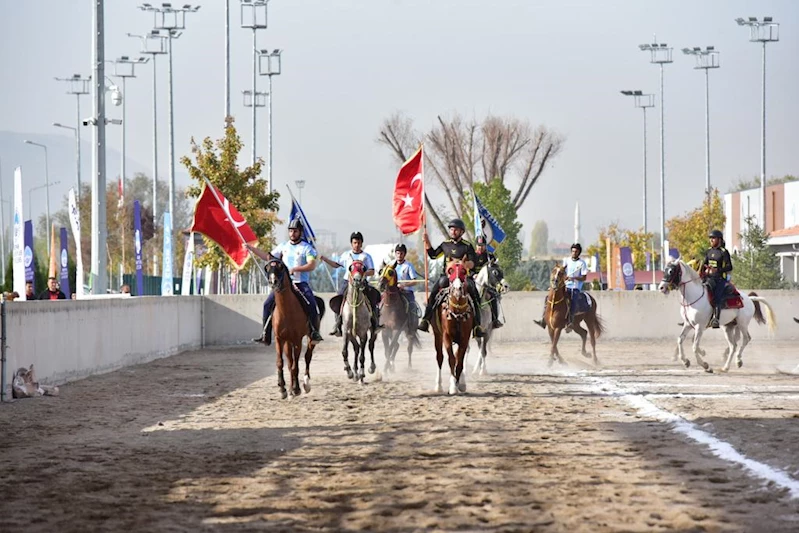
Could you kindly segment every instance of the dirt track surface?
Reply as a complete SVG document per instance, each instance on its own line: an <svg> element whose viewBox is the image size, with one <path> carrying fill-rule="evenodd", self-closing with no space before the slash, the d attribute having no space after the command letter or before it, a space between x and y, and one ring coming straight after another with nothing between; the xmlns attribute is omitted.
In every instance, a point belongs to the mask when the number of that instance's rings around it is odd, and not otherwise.
<svg viewBox="0 0 799 533"><path fill-rule="evenodd" d="M429 346L414 355L414 370L405 370L404 347L397 359L399 372L379 381L379 375L368 375L366 386L346 380L337 342L329 338L317 351L311 370L313 391L293 400L278 399L273 351L250 347L188 353L63 386L61 397L28 399L0 406L0 424L4 428L0 451L0 531L422 531L798 531L799 496L743 469L673 429L673 425L640 412L629 400L641 399L683 418L750 458L799 481L799 377L775 372L775 368L792 369L799 360L793 343L754 343L744 357L744 367L724 375L686 369L671 361L671 343L600 343L601 369L589 368L572 338L561 343L570 366L547 369L544 344L496 345L488 360L488 377L469 377L466 395L433 394L434 356ZM710 363L718 369L722 344L706 341ZM381 371L384 360L380 346L375 357Z"/></svg>

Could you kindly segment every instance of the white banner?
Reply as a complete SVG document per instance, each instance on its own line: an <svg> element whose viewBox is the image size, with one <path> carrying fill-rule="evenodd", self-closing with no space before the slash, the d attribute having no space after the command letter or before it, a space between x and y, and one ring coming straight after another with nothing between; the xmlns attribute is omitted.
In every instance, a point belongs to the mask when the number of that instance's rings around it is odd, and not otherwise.
<svg viewBox="0 0 799 533"><path fill-rule="evenodd" d="M166 212L163 218L163 266L161 295L173 295L173 284L172 233L172 225L171 214Z"/></svg>
<svg viewBox="0 0 799 533"><path fill-rule="evenodd" d="M189 236L186 246L182 275L181 291L181 295L191 295L191 286L193 270L194 254L194 234L192 231ZM195 293L197 292L195 288Z"/></svg>
<svg viewBox="0 0 799 533"><path fill-rule="evenodd" d="M13 228L13 245L12 282L13 290L17 292L20 300L26 300L25 291L24 241L23 226L22 183L21 167L16 167L14 177L14 205Z"/></svg>
<svg viewBox="0 0 799 533"><path fill-rule="evenodd" d="M84 274L82 261L80 217L79 208L77 201L75 189L71 188L68 195L69 215L70 223L76 247L76 285L74 289L77 299L81 299L84 295Z"/></svg>

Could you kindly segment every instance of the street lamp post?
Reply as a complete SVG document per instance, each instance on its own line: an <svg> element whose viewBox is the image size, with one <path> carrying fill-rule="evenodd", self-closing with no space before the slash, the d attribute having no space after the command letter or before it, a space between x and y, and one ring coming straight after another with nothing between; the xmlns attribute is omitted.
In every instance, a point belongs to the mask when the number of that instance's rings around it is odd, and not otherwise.
<svg viewBox="0 0 799 533"><path fill-rule="evenodd" d="M29 205L32 213L32 192L37 190L46 189L49 191L49 187L60 184L60 180L50 183L46 183L29 189ZM48 244L48 257L50 254L50 248ZM48 231L48 236L47 238L49 243L50 235ZM49 221L48 223L48 229L49 227Z"/></svg>
<svg viewBox="0 0 799 533"><path fill-rule="evenodd" d="M668 64L673 62L672 55L672 48L668 47L666 43L658 43L655 36L653 44L643 44L638 46L641 51L650 51L650 63L659 65L660 69L660 190L661 201L660 204L660 226L661 248L661 269L665 268L665 263L668 252L666 245L665 220L665 138L664 134L665 130L664 125L664 65Z"/></svg>
<svg viewBox="0 0 799 533"><path fill-rule="evenodd" d="M241 28L252 30L252 81L251 94L258 94L257 87L257 30L267 28L267 12L268 0L241 0ZM256 106L252 106L252 165L255 165L256 160L257 132L257 125Z"/></svg>
<svg viewBox="0 0 799 533"><path fill-rule="evenodd" d="M647 135L646 112L647 108L654 107L654 94L644 94L641 90L629 91L625 90L620 92L627 96L633 96L635 100L635 106L642 109L643 113L643 230L645 234L648 233L647 198Z"/></svg>
<svg viewBox="0 0 799 533"><path fill-rule="evenodd" d="M255 117L256 108L266 107L267 92L260 92L256 91L253 97L253 91L247 90L242 92L243 96L243 106L247 108L252 108L252 113ZM253 165L256 161L253 159Z"/></svg>
<svg viewBox="0 0 799 533"><path fill-rule="evenodd" d="M272 124L272 96L273 92L272 85L272 77L281 74L281 58L282 50L276 49L270 53L267 49L259 51L259 74L268 76L269 81L268 94L268 120L269 124L268 141L268 162L267 169L268 191L270 194L274 189L272 179L273 156L272 151L272 133L273 129ZM264 67L264 59L266 64Z"/></svg>
<svg viewBox="0 0 799 533"><path fill-rule="evenodd" d="M709 131L710 127L709 112L709 70L713 68L719 68L719 52L715 50L715 46L707 46L704 51L699 47L687 48L683 48L682 52L687 55L692 55L696 57L696 64L695 69L704 69L705 73L705 115L706 137L706 181L705 192L709 206L711 195L710 166L710 135Z"/></svg>
<svg viewBox="0 0 799 533"><path fill-rule="evenodd" d="M153 107L153 163L152 176L153 180L152 193L152 203L153 229L158 228L157 209L158 155L157 130L157 78L156 57L167 53L166 48L166 40L169 38L157 31L153 31L145 35L137 35L128 33L128 36L141 39L141 46L140 53L152 55L153 75L152 91Z"/></svg>
<svg viewBox="0 0 799 533"><path fill-rule="evenodd" d="M305 180L295 180L295 184L299 192L299 204L302 205L302 191L305 185Z"/></svg>
<svg viewBox="0 0 799 533"><path fill-rule="evenodd" d="M82 121L80 110L80 96L89 94L89 84L92 78L84 78L79 74L75 74L70 78L54 78L58 81L62 81L68 83L68 87L67 94L74 94L76 97L76 114L77 120L75 128L71 128L54 123L54 126L74 129L76 138L76 181L77 185L76 194L76 198L79 199L81 192L81 157L80 134L80 128Z"/></svg>
<svg viewBox="0 0 799 533"><path fill-rule="evenodd" d="M766 127L766 44L769 42L775 42L779 41L779 24L774 22L772 17L763 17L762 23L755 17L748 17L748 21L741 18L735 19L739 26L749 26L750 30L750 42L758 42L762 43L762 110L761 133L761 171L762 229L766 232Z"/></svg>
<svg viewBox="0 0 799 533"><path fill-rule="evenodd" d="M51 252L50 237L50 219L49 180L48 155L47 150L47 146L43 144L28 140L25 140L24 143L40 147L44 149L45 157L45 187L47 188L46 195L46 213L47 235L47 242L48 258Z"/></svg>

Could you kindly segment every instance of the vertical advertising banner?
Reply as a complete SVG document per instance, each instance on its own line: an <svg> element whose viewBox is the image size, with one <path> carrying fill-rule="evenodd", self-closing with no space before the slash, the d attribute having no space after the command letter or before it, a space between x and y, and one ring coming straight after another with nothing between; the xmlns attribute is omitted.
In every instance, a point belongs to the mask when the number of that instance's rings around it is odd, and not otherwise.
<svg viewBox="0 0 799 533"><path fill-rule="evenodd" d="M190 233L186 246L182 274L181 291L181 295L191 295L191 283L194 258L194 233ZM195 287L195 294L197 291Z"/></svg>
<svg viewBox="0 0 799 533"><path fill-rule="evenodd" d="M620 247L620 255L621 267L624 284L626 290L633 290L635 286L634 266L633 264L631 248L629 247Z"/></svg>
<svg viewBox="0 0 799 533"><path fill-rule="evenodd" d="M69 192L68 200L70 224L75 242L76 250L76 282L75 293L78 299L83 295L84 283L84 275L82 259L80 216L75 190L73 187Z"/></svg>
<svg viewBox="0 0 799 533"><path fill-rule="evenodd" d="M23 222L22 199L21 172L21 168L16 167L14 177L14 204L13 227L13 261L12 265L13 289L20 295L19 300L25 300L25 277L24 254Z"/></svg>
<svg viewBox="0 0 799 533"><path fill-rule="evenodd" d="M25 282L29 281L33 283L33 287L34 295L36 292L35 281L35 277L34 273L35 267L33 249L33 226L31 220L26 220L24 226L24 256L25 278Z"/></svg>
<svg viewBox="0 0 799 533"><path fill-rule="evenodd" d="M137 199L134 203L134 248L135 258L136 280L136 295L140 296L144 295L143 272L142 245L141 216L141 207L140 203Z"/></svg>
<svg viewBox="0 0 799 533"><path fill-rule="evenodd" d="M163 267L161 295L173 295L173 281L172 248L172 226L171 213L164 213L163 224Z"/></svg>
<svg viewBox="0 0 799 533"><path fill-rule="evenodd" d="M62 227L60 230L60 253L58 253L60 270L60 288L66 297L66 299L71 299L71 292L68 269L68 238L67 229Z"/></svg>

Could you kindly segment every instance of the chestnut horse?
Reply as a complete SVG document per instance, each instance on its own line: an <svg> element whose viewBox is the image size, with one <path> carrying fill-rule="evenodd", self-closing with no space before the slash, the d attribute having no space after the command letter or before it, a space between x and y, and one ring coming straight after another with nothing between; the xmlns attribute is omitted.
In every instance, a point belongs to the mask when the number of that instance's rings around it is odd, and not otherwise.
<svg viewBox="0 0 799 533"><path fill-rule="evenodd" d="M550 358L548 363L550 367L556 360L561 364L566 364L559 353L557 346L561 333L567 324L570 303L566 286L566 271L564 265L557 265L551 270L550 281L550 289L546 301L547 310L544 317L551 342ZM596 353L596 340L604 331L603 323L597 313L596 301L588 294L583 295L590 300L590 309L586 312L580 312L575 315L572 324L573 329L582 339L581 354L586 357L592 357L592 361L595 366L599 365ZM590 335L592 354L586 353L586 344L587 334ZM585 323L587 331L580 326L580 321Z"/></svg>
<svg viewBox="0 0 799 533"><path fill-rule="evenodd" d="M411 359L414 347L421 347L417 332L418 320L417 307L406 299L403 289L399 286L396 269L396 263L392 262L384 266L380 272L379 290L381 291L381 321L383 325L382 336L386 360L384 372L395 371L395 358L399 348L399 337L404 332L407 342L408 368L412 368Z"/></svg>
<svg viewBox="0 0 799 533"><path fill-rule="evenodd" d="M450 282L449 287L442 290L443 297L440 304L436 310L435 317L432 325L433 329L438 366L435 392L442 392L441 381L443 358L443 347L446 346L451 374L450 379L449 394L466 391L466 377L463 371L466 354L474 325L473 307L468 295L466 280L467 272L465 267L461 261L456 260L450 262L445 272ZM453 353L453 344L458 344L457 353Z"/></svg>
<svg viewBox="0 0 799 533"><path fill-rule="evenodd" d="M283 372L283 354L288 359L291 384L290 392L292 396L298 396L300 392L299 371L299 362L303 346L303 338L309 335L308 317L300 299L304 297L294 288L285 264L279 260L273 260L268 262L265 268L269 284L275 295L275 309L272 315L272 326L275 337L276 359L279 388L283 399L287 398L286 384ZM311 390L309 370L315 344L309 339L305 354L306 368L302 383L306 394ZM325 310L324 301L317 297L312 304L318 305L320 322Z"/></svg>

